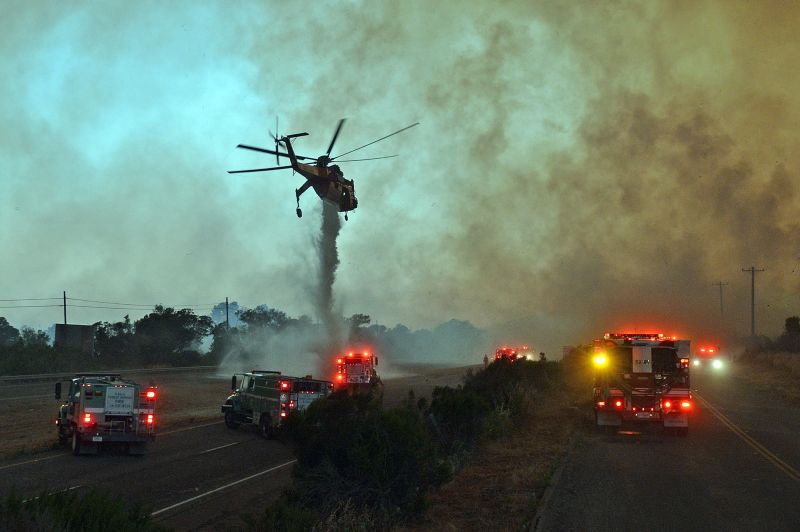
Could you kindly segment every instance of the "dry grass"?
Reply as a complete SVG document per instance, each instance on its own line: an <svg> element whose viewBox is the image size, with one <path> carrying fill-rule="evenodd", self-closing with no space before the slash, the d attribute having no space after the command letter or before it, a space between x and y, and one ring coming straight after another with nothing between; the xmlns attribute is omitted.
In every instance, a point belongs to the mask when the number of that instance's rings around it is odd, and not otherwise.
<svg viewBox="0 0 800 532"><path fill-rule="evenodd" d="M166 373L158 375L139 375L123 373L126 378L144 385L154 384L158 386L158 395L156 411L159 432L180 426L212 420L222 420L220 406L230 392L230 376L216 377L207 372L186 373ZM51 394L52 385L48 384L35 388L19 387L18 396L38 396L31 398L0 402L0 428L3 436L0 440L0 459L22 454L46 450L57 446L57 432L54 423L60 402L44 394ZM413 388L418 396L429 396L434 386L453 385L460 382L467 368L445 368L421 366L412 369L424 374L385 380L385 402L389 405L396 405L407 396L408 390Z"/></svg>
<svg viewBox="0 0 800 532"><path fill-rule="evenodd" d="M450 483L431 496L431 507L420 524L405 530L428 530L434 527L446 530L518 530L530 527L538 505L551 476L567 449L571 437L581 418L578 411L571 403L569 393L543 395L534 414L520 431L508 437L489 442Z"/></svg>
<svg viewBox="0 0 800 532"><path fill-rule="evenodd" d="M153 384L158 385L157 413L158 430L167 430L174 427L214 419L221 419L220 406L229 392L230 379L226 378L213 378L207 373L148 375L126 375L126 377L142 384L148 384L154 379ZM0 426L3 436L0 440L0 458L49 449L57 446L57 431L54 423L60 402L52 398L40 397L0 402L3 407L0 411ZM32 395L30 391L19 391L20 396Z"/></svg>
<svg viewBox="0 0 800 532"><path fill-rule="evenodd" d="M800 376L800 354L794 353L758 353L756 354L749 354L739 359L734 367L738 376L756 385L766 387L776 391L783 396L786 400L795 404L800 404L800 387L798 383Z"/></svg>

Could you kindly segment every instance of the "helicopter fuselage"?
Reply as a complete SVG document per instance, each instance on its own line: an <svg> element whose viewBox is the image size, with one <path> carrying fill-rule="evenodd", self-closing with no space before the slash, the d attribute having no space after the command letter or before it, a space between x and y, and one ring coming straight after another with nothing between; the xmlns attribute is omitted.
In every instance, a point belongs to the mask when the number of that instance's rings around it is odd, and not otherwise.
<svg viewBox="0 0 800 532"><path fill-rule="evenodd" d="M294 170L304 176L317 194L321 199L337 206L340 212L347 212L356 209L358 204L354 190L354 182L345 178L337 165L328 166L312 165L298 162L288 139L283 139Z"/></svg>

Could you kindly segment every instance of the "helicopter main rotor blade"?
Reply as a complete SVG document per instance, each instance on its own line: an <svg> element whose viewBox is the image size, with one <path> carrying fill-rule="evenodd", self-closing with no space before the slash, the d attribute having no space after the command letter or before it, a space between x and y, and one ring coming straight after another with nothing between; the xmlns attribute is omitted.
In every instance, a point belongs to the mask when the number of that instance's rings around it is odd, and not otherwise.
<svg viewBox="0 0 800 532"><path fill-rule="evenodd" d="M336 129L327 151L325 155L329 157L333 147L337 139L345 120L343 117L339 122Z"/></svg>
<svg viewBox="0 0 800 532"><path fill-rule="evenodd" d="M266 168L256 169L242 170L232 171L228 171L229 174L259 172L277 170L286 169L290 169L293 167L290 165L288 166L283 166Z"/></svg>
<svg viewBox="0 0 800 532"><path fill-rule="evenodd" d="M387 135L376 140L354 149L336 156L337 157L331 158L331 161L335 160L342 156L347 155L368 146L390 137L413 127L420 124L417 122Z"/></svg>
<svg viewBox="0 0 800 532"><path fill-rule="evenodd" d="M264 153L272 154L289 158L290 156L286 153L280 152L273 150L246 145L240 144L236 147ZM317 160L314 158L300 155L296 155L297 160Z"/></svg>
<svg viewBox="0 0 800 532"><path fill-rule="evenodd" d="M355 159L343 160L339 160L336 162L350 162L365 161L381 159L386 159L391 158L398 157L398 155L392 155L388 156L385 156L369 158Z"/></svg>

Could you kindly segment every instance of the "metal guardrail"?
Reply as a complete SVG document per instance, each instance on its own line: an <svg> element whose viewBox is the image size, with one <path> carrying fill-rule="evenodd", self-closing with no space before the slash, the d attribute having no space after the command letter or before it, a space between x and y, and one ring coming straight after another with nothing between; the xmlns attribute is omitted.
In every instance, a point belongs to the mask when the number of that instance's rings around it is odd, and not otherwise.
<svg viewBox="0 0 800 532"><path fill-rule="evenodd" d="M15 375L4 376L0 377L0 385L5 384L10 384L36 382L43 382L67 380L80 373L92 373L96 374L101 373L137 374L178 372L209 371L218 369L218 366L190 366L186 367L147 368L135 369L95 370L62 372L45 374Z"/></svg>

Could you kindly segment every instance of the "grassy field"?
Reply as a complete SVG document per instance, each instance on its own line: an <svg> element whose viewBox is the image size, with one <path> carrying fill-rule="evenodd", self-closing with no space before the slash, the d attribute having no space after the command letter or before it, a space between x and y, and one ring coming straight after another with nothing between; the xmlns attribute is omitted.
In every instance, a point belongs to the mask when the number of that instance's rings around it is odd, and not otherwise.
<svg viewBox="0 0 800 532"><path fill-rule="evenodd" d="M767 387L778 392L786 400L794 404L800 404L800 387L797 383L800 379L800 354L792 353L757 353L743 355L736 363L734 367L736 375L758 386Z"/></svg>
<svg viewBox="0 0 800 532"><path fill-rule="evenodd" d="M152 383L158 386L158 394L156 410L158 430L167 430L174 427L212 419L221 419L220 406L229 392L230 380L224 377L216 378L207 373L188 373L182 374L140 375L125 374L125 377L145 385ZM0 428L3 436L0 440L0 458L7 458L18 454L34 452L57 447L57 431L54 423L60 402L53 398L51 385L36 385L37 395L32 395L31 387L14 385L19 399L5 399L0 403L4 408L0 409ZM46 389L50 395L42 394Z"/></svg>
<svg viewBox="0 0 800 532"><path fill-rule="evenodd" d="M158 396L156 409L158 430L164 431L177 427L212 420L222 420L220 406L230 392L230 377L217 377L207 372L188 372L153 375L139 375L123 373L124 377L144 385L154 384L158 386ZM10 399L11 393L4 395L0 403L0 430L3 436L0 440L0 459L57 447L57 434L54 422L59 404L52 394L53 384L41 385L14 385L14 392L20 399ZM417 396L429 396L434 386L454 385L460 382L467 368L448 368L415 366L406 368L406 372L418 374L385 380L384 401L389 405L396 405L407 396L409 390L414 389Z"/></svg>

